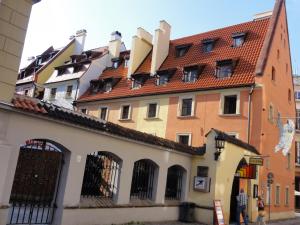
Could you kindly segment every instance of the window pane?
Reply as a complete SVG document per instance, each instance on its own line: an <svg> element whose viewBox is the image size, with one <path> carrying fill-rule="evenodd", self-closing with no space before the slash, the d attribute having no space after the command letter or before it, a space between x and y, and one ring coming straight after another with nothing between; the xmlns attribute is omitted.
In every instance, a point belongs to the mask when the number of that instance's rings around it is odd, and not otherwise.
<svg viewBox="0 0 300 225"><path fill-rule="evenodd" d="M202 177L208 177L208 167L204 166L198 166L197 169L197 176Z"/></svg>
<svg viewBox="0 0 300 225"><path fill-rule="evenodd" d="M188 116L192 115L192 100L193 102L192 98L188 98L190 99L183 99L182 101L182 105L181 116Z"/></svg>
<svg viewBox="0 0 300 225"><path fill-rule="evenodd" d="M224 99L224 114L236 114L236 107L237 97L236 95L233 95L229 96L225 96Z"/></svg>
<svg viewBox="0 0 300 225"><path fill-rule="evenodd" d="M104 106L102 109L101 107L100 119L105 120L106 120L107 110L106 106L105 108Z"/></svg>
<svg viewBox="0 0 300 225"><path fill-rule="evenodd" d="M194 70L186 70L184 73L184 82L195 82L197 79L198 72L195 68Z"/></svg>
<svg viewBox="0 0 300 225"><path fill-rule="evenodd" d="M179 135L178 138L178 142L185 145L189 145L189 135Z"/></svg>
<svg viewBox="0 0 300 225"><path fill-rule="evenodd" d="M150 105L149 103L148 110L148 118L155 118L156 117L157 105L156 103L151 103Z"/></svg>
<svg viewBox="0 0 300 225"><path fill-rule="evenodd" d="M207 43L203 45L203 51L206 52L211 52L213 49L213 43Z"/></svg>
<svg viewBox="0 0 300 225"><path fill-rule="evenodd" d="M106 84L105 82L104 89L105 92L110 92L112 90L112 86L111 82L107 82Z"/></svg>
<svg viewBox="0 0 300 225"><path fill-rule="evenodd" d="M217 70L217 78L223 78L230 77L232 74L232 65L230 64L226 64L228 65L223 65L218 67Z"/></svg>
<svg viewBox="0 0 300 225"><path fill-rule="evenodd" d="M160 75L158 79L158 85L162 85L167 84L168 80L168 75Z"/></svg>
<svg viewBox="0 0 300 225"><path fill-rule="evenodd" d="M235 47L239 47L243 45L244 41L244 37L242 36L238 37L233 38L233 43L234 41L233 46Z"/></svg>
<svg viewBox="0 0 300 225"><path fill-rule="evenodd" d="M122 112L122 117L120 118L124 119L128 119L129 117L129 112L130 106L128 105L124 106L123 105Z"/></svg>

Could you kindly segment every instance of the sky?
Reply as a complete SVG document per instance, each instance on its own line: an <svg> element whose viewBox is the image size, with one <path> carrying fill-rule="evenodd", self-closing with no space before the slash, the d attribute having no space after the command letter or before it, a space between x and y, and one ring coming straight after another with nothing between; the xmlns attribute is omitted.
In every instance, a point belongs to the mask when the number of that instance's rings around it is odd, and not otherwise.
<svg viewBox="0 0 300 225"><path fill-rule="evenodd" d="M172 26L171 35L171 39L174 39L232 25L252 20L254 15L258 13L272 10L276 0L152 0L148 1L140 0L44 0L33 6L26 37L22 58L21 67L27 64L27 58L31 56L35 56L40 54L50 46L57 48L62 47L68 43L70 36L75 34L77 30L84 29L88 30L85 45L85 50L107 45L112 31L119 30L122 34L122 39L129 50L131 47L132 36L136 34L136 29L141 26L152 34L158 28L160 20L165 20ZM291 50L292 55L293 69L295 73L300 73L300 29L298 29L300 20L300 0L286 0L287 4L287 9Z"/></svg>

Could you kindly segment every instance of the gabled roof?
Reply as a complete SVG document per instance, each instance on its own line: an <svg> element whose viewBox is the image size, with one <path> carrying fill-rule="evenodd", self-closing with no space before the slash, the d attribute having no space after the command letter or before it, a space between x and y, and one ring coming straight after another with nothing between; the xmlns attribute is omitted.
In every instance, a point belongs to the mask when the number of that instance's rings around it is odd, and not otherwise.
<svg viewBox="0 0 300 225"><path fill-rule="evenodd" d="M92 101L140 96L174 93L216 89L249 86L253 85L255 81L255 70L258 58L262 48L268 28L270 19L266 18L261 20L253 21L227 27L203 33L177 39L170 41L169 54L159 69L160 70L173 68L177 68L176 72L165 86L157 86L154 78L148 79L140 89L131 89L131 84L127 81L125 77L115 86L111 92L107 93L100 93L91 95L87 92L79 98L78 102ZM215 78L215 71L216 61L234 59L238 62L233 74L230 78L221 79ZM184 67L197 64L206 65L198 80L193 83L186 83L182 82L183 71ZM236 48L232 47L232 34L245 31L247 34L245 43L240 47ZM151 61L151 52L139 67L136 72L150 73ZM202 40L215 39L216 41L212 52L206 53L202 51ZM184 56L180 57L176 57L176 46L184 45L191 44L190 48Z"/></svg>
<svg viewBox="0 0 300 225"><path fill-rule="evenodd" d="M123 127L113 123L104 121L94 117L88 115L63 108L52 104L46 103L34 98L31 98L19 95L15 95L12 101L13 107L19 110L38 115L69 123L99 131L125 138L129 139L133 141L137 141L164 148L171 149L176 151L185 153L193 155L205 155L205 147L193 147L185 145L169 140L145 133L131 129Z"/></svg>

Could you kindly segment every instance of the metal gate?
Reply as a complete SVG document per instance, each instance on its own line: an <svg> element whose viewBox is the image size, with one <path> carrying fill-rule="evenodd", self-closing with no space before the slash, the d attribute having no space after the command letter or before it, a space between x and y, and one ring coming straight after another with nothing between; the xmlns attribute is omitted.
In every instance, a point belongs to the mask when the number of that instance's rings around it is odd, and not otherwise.
<svg viewBox="0 0 300 225"><path fill-rule="evenodd" d="M11 207L9 213L8 224L51 224L53 220L56 207L56 201L57 193L59 185L59 181L63 160L63 153L54 145L44 140L28 140L25 145L21 147L17 164L10 200Z"/></svg>

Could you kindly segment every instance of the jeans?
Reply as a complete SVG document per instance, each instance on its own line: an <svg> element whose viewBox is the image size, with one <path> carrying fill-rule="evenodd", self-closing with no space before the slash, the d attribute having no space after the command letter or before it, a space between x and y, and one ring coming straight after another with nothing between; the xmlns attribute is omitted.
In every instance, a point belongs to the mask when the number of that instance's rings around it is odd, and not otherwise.
<svg viewBox="0 0 300 225"><path fill-rule="evenodd" d="M236 219L237 225L240 225L240 215L242 212L242 215L245 225L248 225L248 217L246 211L246 206L238 206L237 209L237 215Z"/></svg>

